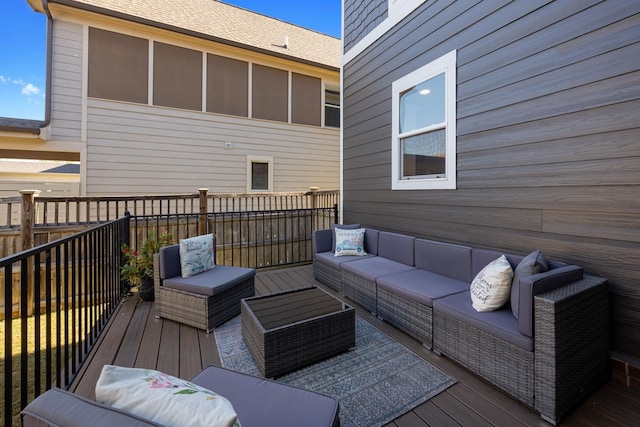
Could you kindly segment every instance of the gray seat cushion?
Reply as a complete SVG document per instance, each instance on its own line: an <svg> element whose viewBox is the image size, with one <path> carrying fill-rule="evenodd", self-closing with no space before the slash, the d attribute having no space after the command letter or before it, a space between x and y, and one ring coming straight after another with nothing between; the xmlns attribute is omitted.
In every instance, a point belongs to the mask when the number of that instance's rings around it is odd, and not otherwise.
<svg viewBox="0 0 640 427"><path fill-rule="evenodd" d="M382 257L370 257L341 264L342 271L347 271L351 273L356 274L366 279L367 281L375 283L376 278L415 269L414 267Z"/></svg>
<svg viewBox="0 0 640 427"><path fill-rule="evenodd" d="M403 296L410 300L416 301L432 308L434 299L441 298L445 296L469 290L469 283L420 269L412 270L377 278L376 282L378 286Z"/></svg>
<svg viewBox="0 0 640 427"><path fill-rule="evenodd" d="M285 427L290 426L323 427L337 426L339 417L339 405L336 399L320 394L218 367L210 366L204 370L192 379L193 383L211 390L227 398L233 406L243 427Z"/></svg>
<svg viewBox="0 0 640 427"><path fill-rule="evenodd" d="M247 280L255 276L255 269L249 268L216 265L213 269L196 275L185 278L178 276L164 279L161 285L170 288L198 294L211 296L218 295L234 286Z"/></svg>
<svg viewBox="0 0 640 427"><path fill-rule="evenodd" d="M509 305L498 310L490 312L477 312L472 306L470 292L467 291L442 298L434 300L433 305L434 311L444 313L451 317L462 321L525 350L533 352L534 348L534 343L533 339L520 333L518 329L518 322L513 315Z"/></svg>

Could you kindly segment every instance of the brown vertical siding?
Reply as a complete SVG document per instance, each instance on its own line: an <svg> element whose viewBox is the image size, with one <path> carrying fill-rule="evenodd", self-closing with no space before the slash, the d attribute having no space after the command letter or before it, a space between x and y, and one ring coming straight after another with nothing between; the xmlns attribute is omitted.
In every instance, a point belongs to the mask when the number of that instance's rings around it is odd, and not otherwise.
<svg viewBox="0 0 640 427"><path fill-rule="evenodd" d="M154 59L153 104L155 105L201 111L202 107L202 53L198 51L158 42L154 42Z"/></svg>
<svg viewBox="0 0 640 427"><path fill-rule="evenodd" d="M523 253L539 248L550 258L584 266L587 272L609 278L612 304L612 347L640 357L640 196L640 17L638 3L619 0L502 2L496 1L436 1L428 1L344 67L344 220L373 227L470 245ZM391 191L391 82L453 50L457 49L457 190Z"/></svg>

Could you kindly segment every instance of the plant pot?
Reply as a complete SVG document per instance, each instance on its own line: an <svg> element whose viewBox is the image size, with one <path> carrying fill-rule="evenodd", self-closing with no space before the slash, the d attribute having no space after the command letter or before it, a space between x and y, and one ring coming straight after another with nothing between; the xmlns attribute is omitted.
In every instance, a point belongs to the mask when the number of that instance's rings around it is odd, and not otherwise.
<svg viewBox="0 0 640 427"><path fill-rule="evenodd" d="M142 284L138 286L138 293L141 299L145 301L154 301L154 282L153 278L149 278L143 280Z"/></svg>

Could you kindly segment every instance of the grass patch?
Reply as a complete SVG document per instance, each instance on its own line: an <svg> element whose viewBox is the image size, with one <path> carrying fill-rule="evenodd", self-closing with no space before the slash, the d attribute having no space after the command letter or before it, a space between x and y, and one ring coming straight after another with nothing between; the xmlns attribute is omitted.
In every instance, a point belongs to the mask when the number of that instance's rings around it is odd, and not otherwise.
<svg viewBox="0 0 640 427"><path fill-rule="evenodd" d="M20 427L19 413L21 409L21 386L22 362L21 358L22 332L22 319L17 319L11 320L12 338L11 352L12 358L12 426ZM36 357L35 353L36 345L36 324L35 317L28 317L27 322L27 332L26 336L27 348L27 364L26 368L28 393L28 401L35 399L35 388L36 374L35 365ZM51 315L50 349L51 357L50 361L52 384L56 381L57 351L58 333L61 344L62 356L64 358L65 324L65 316L72 314L64 311L60 313L60 331L58 331L56 315ZM40 315L40 394L49 388L46 383L47 355L47 321L46 316ZM6 320L1 320L0 327L0 400L4 404L0 408L0 420L4 419L5 386L6 382L5 373L6 354L5 341ZM85 334L83 318L82 324L75 324L75 334L76 344L80 345ZM72 333L72 317L69 318L70 339L74 338ZM76 319L79 318L80 309L75 309ZM64 360L61 364L61 371L65 369ZM99 314L101 308L97 308Z"/></svg>

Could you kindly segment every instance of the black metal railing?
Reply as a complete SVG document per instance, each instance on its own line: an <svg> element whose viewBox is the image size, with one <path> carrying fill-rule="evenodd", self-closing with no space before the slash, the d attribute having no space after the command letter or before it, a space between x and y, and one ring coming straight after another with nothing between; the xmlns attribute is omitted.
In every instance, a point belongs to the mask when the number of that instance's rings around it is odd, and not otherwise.
<svg viewBox="0 0 640 427"><path fill-rule="evenodd" d="M332 207L161 215L132 216L128 214L124 217L39 247L0 259L0 283L4 283L4 352L0 367L3 383L2 391L4 425L19 425L18 413L34 398L51 387L69 388L104 327L128 289L119 277L122 263L121 244L126 243L133 248L141 248L147 238L156 238L165 232L172 234L174 241L204 233L213 233L216 239L216 264L262 268L312 262L312 235L315 230L327 228L338 221L338 204Z"/></svg>
<svg viewBox="0 0 640 427"><path fill-rule="evenodd" d="M0 275L4 284L4 347L2 356L3 414L4 425L19 425L18 414L32 399L53 386L68 388L126 291L121 283L119 271L121 263L120 246L129 237L129 218L125 217L50 243L0 259ZM20 314L14 319L15 311Z"/></svg>
<svg viewBox="0 0 640 427"><path fill-rule="evenodd" d="M176 244L181 239L201 234L202 230L200 222L202 215L206 215L206 233L212 233L216 241L216 264L259 268L272 267L303 263L312 261L312 231L329 227L338 220L338 208L336 204L330 208L322 208L220 212L200 214L131 216L131 247L139 249L147 238L155 238L165 232L172 235Z"/></svg>

